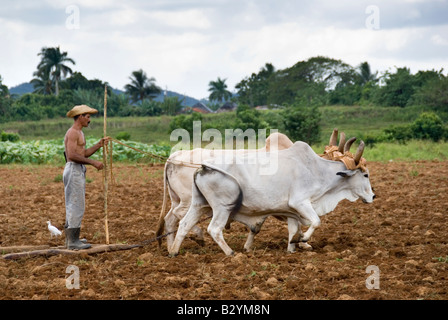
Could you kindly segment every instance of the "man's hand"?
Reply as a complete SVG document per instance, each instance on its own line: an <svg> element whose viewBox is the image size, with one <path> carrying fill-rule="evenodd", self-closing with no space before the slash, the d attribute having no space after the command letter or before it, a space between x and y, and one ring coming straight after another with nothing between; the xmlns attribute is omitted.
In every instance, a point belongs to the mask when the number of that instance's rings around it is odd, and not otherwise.
<svg viewBox="0 0 448 320"><path fill-rule="evenodd" d="M103 147L108 144L108 141L112 139L109 137L104 137L106 138L101 138L100 141L88 149L85 150L85 157L88 158L93 154L98 151L101 147Z"/></svg>
<svg viewBox="0 0 448 320"><path fill-rule="evenodd" d="M103 162L97 161L96 160L91 164L98 170L102 170L103 168Z"/></svg>
<svg viewBox="0 0 448 320"><path fill-rule="evenodd" d="M101 146L99 147L103 147L108 144L108 143L111 138L109 137L104 137L106 138L101 138L99 142L97 143Z"/></svg>

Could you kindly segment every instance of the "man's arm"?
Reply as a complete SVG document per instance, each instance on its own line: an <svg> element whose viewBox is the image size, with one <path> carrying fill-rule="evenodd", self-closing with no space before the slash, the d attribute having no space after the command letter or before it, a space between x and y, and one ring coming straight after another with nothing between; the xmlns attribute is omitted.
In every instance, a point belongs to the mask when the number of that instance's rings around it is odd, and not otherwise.
<svg viewBox="0 0 448 320"><path fill-rule="evenodd" d="M102 138L98 143L91 147L85 150L85 157L89 157L97 151L102 147L103 147L105 142L107 143L107 138Z"/></svg>

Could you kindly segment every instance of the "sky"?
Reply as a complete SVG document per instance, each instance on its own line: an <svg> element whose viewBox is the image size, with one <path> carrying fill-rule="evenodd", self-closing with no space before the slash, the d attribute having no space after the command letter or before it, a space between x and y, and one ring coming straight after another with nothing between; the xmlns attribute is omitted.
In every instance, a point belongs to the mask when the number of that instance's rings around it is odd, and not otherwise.
<svg viewBox="0 0 448 320"><path fill-rule="evenodd" d="M58 47L75 61L75 65L67 64L75 71L81 72L87 79L99 79L122 91L133 71L143 69L149 77L154 77L159 87L198 99L207 98L210 80L225 79L230 91L235 92L235 84L257 72L267 63L272 63L276 69L283 69L316 56L323 56L340 60L354 67L367 60L374 72L394 71L398 67L408 67L413 74L421 70L448 70L448 0L352 0L315 0L311 1L285 0L86 0L0 0L0 74L5 85L12 87L31 80L40 60L38 54L43 47Z"/></svg>

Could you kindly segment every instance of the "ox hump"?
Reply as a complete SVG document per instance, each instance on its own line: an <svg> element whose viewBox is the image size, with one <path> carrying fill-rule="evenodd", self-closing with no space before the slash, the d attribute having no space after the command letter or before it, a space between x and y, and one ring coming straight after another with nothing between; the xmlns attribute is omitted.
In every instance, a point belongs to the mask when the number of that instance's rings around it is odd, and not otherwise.
<svg viewBox="0 0 448 320"><path fill-rule="evenodd" d="M300 141L298 141L293 144L293 146L288 149L282 151L286 154L290 154L296 158L307 158L311 159L315 158L319 158L318 156L313 150L307 143Z"/></svg>

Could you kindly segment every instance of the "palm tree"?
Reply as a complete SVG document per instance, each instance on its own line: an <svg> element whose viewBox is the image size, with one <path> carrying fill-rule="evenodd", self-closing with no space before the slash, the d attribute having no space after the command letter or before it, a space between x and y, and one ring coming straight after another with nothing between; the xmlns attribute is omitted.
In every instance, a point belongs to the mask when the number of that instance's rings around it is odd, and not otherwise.
<svg viewBox="0 0 448 320"><path fill-rule="evenodd" d="M2 78L1 74L0 76L0 97L4 97L9 96L9 90L7 86L2 84L3 79Z"/></svg>
<svg viewBox="0 0 448 320"><path fill-rule="evenodd" d="M53 82L50 78L48 72L46 75L42 70L34 73L35 77L29 82L33 85L34 89L33 93L46 94L52 94L53 92Z"/></svg>
<svg viewBox="0 0 448 320"><path fill-rule="evenodd" d="M374 81L373 82L377 81L377 72L376 72L372 74L370 66L368 62L364 62L360 64L358 68L358 74L361 84L363 85L370 81Z"/></svg>
<svg viewBox="0 0 448 320"><path fill-rule="evenodd" d="M232 93L231 92L227 90L226 79L221 79L218 77L217 81L210 81L209 83L209 87L208 91L211 92L209 99L212 101L216 101L221 102L226 101L232 97Z"/></svg>
<svg viewBox="0 0 448 320"><path fill-rule="evenodd" d="M145 72L141 69L136 71L132 72L132 76L129 77L131 83L126 85L125 88L126 93L130 95L133 101L136 102L140 101L141 102L147 98L151 99L157 96L161 92L161 88L155 84L155 77L148 78Z"/></svg>
<svg viewBox="0 0 448 320"><path fill-rule="evenodd" d="M32 75L34 75L46 81L49 79L54 83L55 89L55 95L58 96L59 92L59 82L66 77L67 73L71 74L73 73L72 69L65 64L65 63L69 62L75 65L75 61L67 56L67 52L61 52L59 47L54 47L50 48L44 47L38 55L42 56L41 61L37 67L39 69Z"/></svg>

